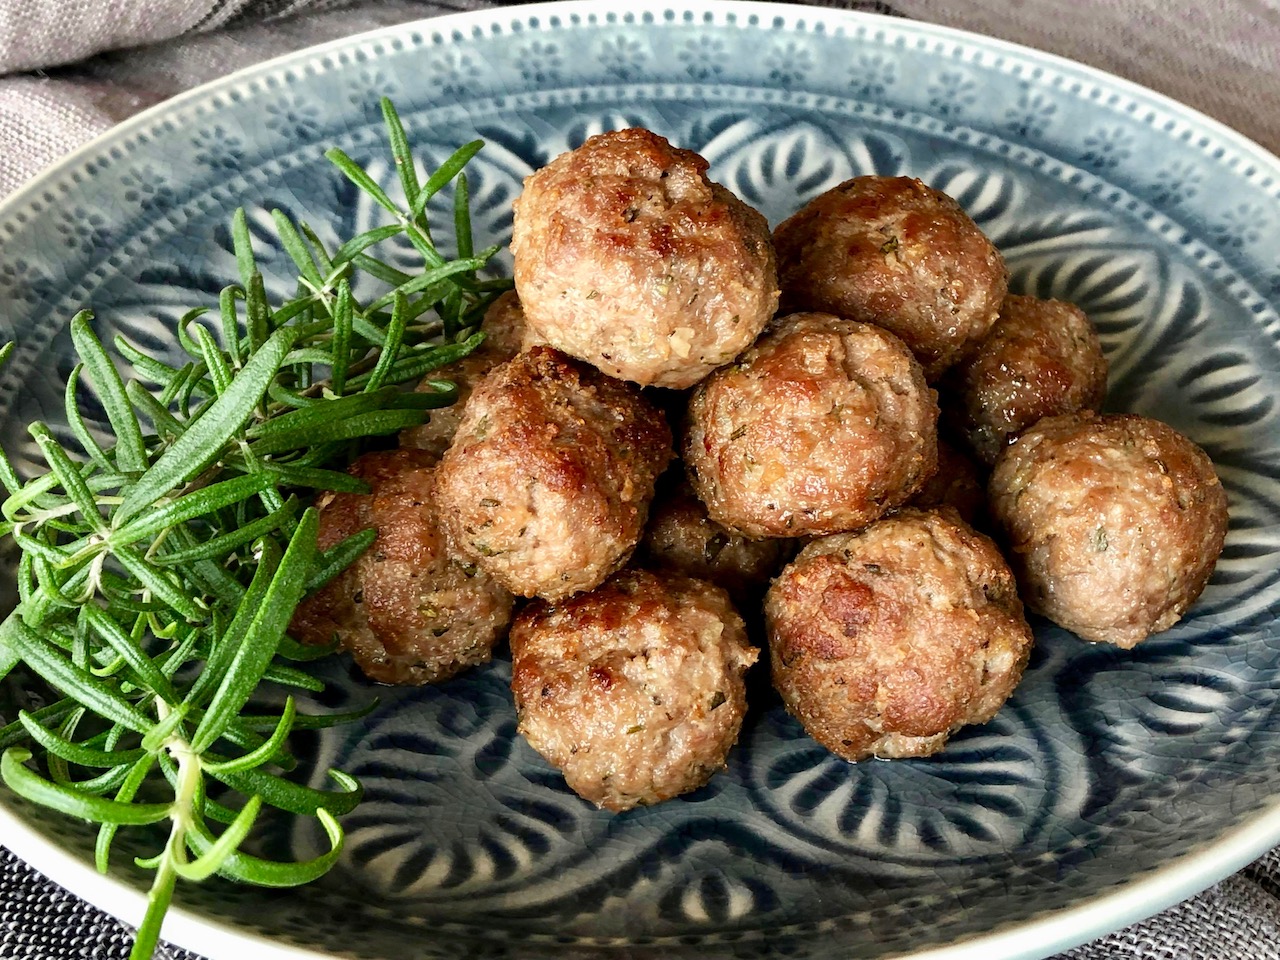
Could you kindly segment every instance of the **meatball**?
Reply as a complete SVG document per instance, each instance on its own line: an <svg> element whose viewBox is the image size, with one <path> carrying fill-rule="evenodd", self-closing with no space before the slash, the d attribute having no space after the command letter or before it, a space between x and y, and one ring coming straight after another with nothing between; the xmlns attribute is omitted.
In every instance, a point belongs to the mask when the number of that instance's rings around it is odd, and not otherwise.
<svg viewBox="0 0 1280 960"><path fill-rule="evenodd" d="M782 319L734 364L721 369L696 388L690 402L685 458L693 486L714 520L747 537L795 537L856 529L909 500L936 468L937 402L913 356L896 337L880 328L823 314L802 312Z"/></svg>
<svg viewBox="0 0 1280 960"><path fill-rule="evenodd" d="M1171 627L1196 600L1211 575L1223 545L1228 520L1226 495L1209 459L1200 448L1165 423L1135 415L1099 415L1084 412L1043 419L1002 452L989 483L989 504L1007 539L1026 605L1086 640L1131 648L1148 636Z"/></svg>
<svg viewBox="0 0 1280 960"><path fill-rule="evenodd" d="M515 206L512 242L515 282L531 328L548 343L616 377L647 385L686 389L749 346L775 311L778 297L775 262L766 219L705 175L708 161L644 129L629 129L597 135L527 178Z"/></svg>
<svg viewBox="0 0 1280 960"><path fill-rule="evenodd" d="M545 346L535 346L488 374L473 390L453 443L441 461L438 474L438 501L445 526L460 550L515 594L555 600L595 587L624 564L639 541L656 480L671 458L671 436L664 417L634 388Z"/></svg>
<svg viewBox="0 0 1280 960"><path fill-rule="evenodd" d="M905 510L857 532L814 540L778 577L768 593L765 607L774 684L788 709L818 742L845 759L918 757L937 752L956 729L991 719L1021 680L1033 643L1011 572L993 543L961 521L952 509L934 511Z"/></svg>
<svg viewBox="0 0 1280 960"><path fill-rule="evenodd" d="M972 459L953 445L940 437L938 443L938 468L908 504L919 509L929 509L945 505L953 507L965 522L975 526L985 514L986 489L985 483L978 466Z"/></svg>
<svg viewBox="0 0 1280 960"><path fill-rule="evenodd" d="M743 624L723 589L679 574L627 570L596 589L555 606L534 602L518 616L511 634L513 691L521 732L538 752L563 772L568 786L587 800L615 812L661 801L702 786L722 767L738 735L746 709L744 674L759 652L747 643Z"/></svg>
<svg viewBox="0 0 1280 960"><path fill-rule="evenodd" d="M1005 300L996 324L974 353L951 370L947 378L959 400L957 425L980 460L991 466L1003 448L1021 432L1044 417L1100 408L1105 397L1108 367L1094 328L1082 310L1067 302L1010 294Z"/></svg>
<svg viewBox="0 0 1280 960"><path fill-rule="evenodd" d="M334 493L321 495L318 545L323 550L364 529L376 528L378 538L351 566L297 608L290 631L302 643L326 644L337 638L368 677L383 683L420 684L443 681L470 666L489 661L493 647L510 622L514 598L493 579L453 554L441 529L435 505L433 457L422 451L404 449L364 454L349 470L370 485L371 494Z"/></svg>
<svg viewBox="0 0 1280 960"><path fill-rule="evenodd" d="M438 458L447 450L457 429L466 402L476 382L495 366L512 358L526 345L525 340L531 339L525 324L522 308L514 291L508 291L494 301L486 312L480 328L486 338L478 348L466 357L431 372L417 387L418 392L436 392L435 383L442 380L453 381L457 387L457 398L453 404L432 411L424 424L403 430L399 438L401 446L429 451Z"/></svg>
<svg viewBox="0 0 1280 960"><path fill-rule="evenodd" d="M675 570L713 583L725 589L740 607L752 601L757 605L763 588L791 550L790 541L776 539L752 540L727 530L712 519L682 474L656 496L639 552L647 565Z"/></svg>
<svg viewBox="0 0 1280 960"><path fill-rule="evenodd" d="M931 382L979 342L993 324L1007 289L1007 270L999 252L955 200L915 179L862 176L845 182L819 196L779 226L774 233L784 309L824 311L887 328L900 337L917 356Z"/></svg>

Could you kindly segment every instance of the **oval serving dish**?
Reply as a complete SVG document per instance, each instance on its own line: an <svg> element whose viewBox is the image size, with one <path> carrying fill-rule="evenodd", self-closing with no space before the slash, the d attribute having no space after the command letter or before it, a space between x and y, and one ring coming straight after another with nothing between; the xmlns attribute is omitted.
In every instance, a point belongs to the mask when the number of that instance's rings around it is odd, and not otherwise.
<svg viewBox="0 0 1280 960"><path fill-rule="evenodd" d="M79 306L93 306L101 331L153 344L186 307L210 301L236 271L226 224L243 203L278 293L285 293L285 256L267 247L273 206L311 223L324 240L371 226L377 214L322 158L336 144L364 165L385 157L377 96L391 96L428 166L477 135L489 143L469 169L477 242L505 242L522 177L596 131L642 124L709 158L712 174L776 223L817 193L857 173L912 174L957 197L1007 256L1015 291L1076 301L1096 323L1111 364L1110 407L1163 418L1210 452L1230 496L1231 527L1216 577L1183 623L1131 652L1090 646L1042 621L1028 678L992 723L963 733L933 759L847 765L817 746L762 688L728 769L700 791L656 807L614 816L587 806L516 735L505 659L439 687L385 692L374 715L308 742L313 782L332 764L362 778L367 800L344 820L349 842L341 864L320 884L280 894L215 883L182 887L165 936L213 958L557 956L1024 959L1045 956L1159 910L1228 874L1280 841L1280 363L1280 161L1245 139L1179 104L1095 70L1012 45L909 21L787 5L703 2L561 3L443 17L336 42L246 70L145 112L76 153L0 206L0 338L21 344L0 375L0 439L20 470L33 462L25 422L61 420L62 382L72 363L64 325ZM93 830L27 804L0 792L0 835L7 846L77 893L133 923L141 916L144 875L129 873L123 836L111 878L92 871ZM337 661L328 706L363 703L373 692ZM275 853L312 854L318 839L286 824L261 842ZM20 693L0 687L0 714L9 716Z"/></svg>

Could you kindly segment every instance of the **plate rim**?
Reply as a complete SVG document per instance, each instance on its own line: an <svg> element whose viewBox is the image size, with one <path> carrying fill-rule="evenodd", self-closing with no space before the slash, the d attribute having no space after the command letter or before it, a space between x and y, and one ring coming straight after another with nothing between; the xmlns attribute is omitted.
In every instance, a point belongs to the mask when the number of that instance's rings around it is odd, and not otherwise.
<svg viewBox="0 0 1280 960"><path fill-rule="evenodd" d="M362 31L286 53L218 77L132 115L72 151L0 200L0 224L65 174L112 144L127 139L163 118L222 91L344 49L415 32L445 32L489 25L508 18L565 18L575 13L637 15L675 10L759 17L758 29L770 29L764 20L780 20L792 31L810 28L806 20L828 24L882 26L1030 60L1078 75L1115 92L1140 97L1259 163L1272 168L1280 179L1280 157L1241 132L1168 95L1103 69L1031 46L931 22L861 10L760 0L563 0L546 1L448 13ZM887 960L1037 960L1097 938L1165 910L1228 877L1280 843L1280 798L1278 794L1270 804L1209 840L1180 853L1163 867L1126 879L1065 909L984 933L975 933L945 946L883 956ZM0 799L0 842L28 866L129 926L136 927L145 909L146 894L114 874L99 874L91 864L48 840ZM200 914L175 899L162 930L163 940L215 960L236 957L248 946L263 960L335 960L339 955L284 943Z"/></svg>

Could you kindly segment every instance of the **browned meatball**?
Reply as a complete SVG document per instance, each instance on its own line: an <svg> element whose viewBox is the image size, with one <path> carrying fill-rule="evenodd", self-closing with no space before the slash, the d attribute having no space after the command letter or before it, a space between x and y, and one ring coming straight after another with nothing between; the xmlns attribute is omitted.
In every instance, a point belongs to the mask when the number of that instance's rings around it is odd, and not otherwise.
<svg viewBox="0 0 1280 960"><path fill-rule="evenodd" d="M1107 365L1095 330L1083 311L1070 303L1009 294L1004 301L998 321L974 353L951 370L947 378L959 400L957 424L976 455L990 467L1002 449L1022 431L1044 417L1100 408L1106 393Z"/></svg>
<svg viewBox="0 0 1280 960"><path fill-rule="evenodd" d="M647 385L687 389L749 345L775 311L778 295L775 263L766 220L723 187L707 180L705 159L641 128L599 134L527 178L515 208L512 243L515 281L531 328L548 343L616 377Z"/></svg>
<svg viewBox="0 0 1280 960"><path fill-rule="evenodd" d="M351 535L373 526L379 533L375 542L353 565L298 607L291 625L291 633L302 642L322 644L338 639L368 677L384 683L419 684L443 681L467 667L488 661L493 647L511 620L513 596L487 575L453 554L440 527L435 506L433 456L422 451L403 450L368 453L354 463L349 472L370 484L369 495L341 493L323 495L320 500L319 547L326 550Z"/></svg>
<svg viewBox="0 0 1280 960"><path fill-rule="evenodd" d="M585 799L615 812L658 802L702 786L722 767L738 735L746 709L744 674L759 653L747 643L743 624L723 589L678 574L627 570L592 591L555 606L533 603L518 616L510 637L513 660L512 686L521 732L538 752L564 773L568 786Z"/></svg>
<svg viewBox="0 0 1280 960"><path fill-rule="evenodd" d="M936 468L937 403L915 359L896 337L877 327L816 313L800 313L781 319L734 364L717 371L693 392L684 454L694 488L715 521L748 537L793 537L856 529L909 500Z"/></svg>
<svg viewBox="0 0 1280 960"><path fill-rule="evenodd" d="M487 311L480 328L486 338L479 348L462 359L431 372L416 389L420 392L435 392L433 383L442 380L455 382L458 397L452 405L430 411L428 420L419 426L409 428L401 432L399 439L401 446L429 451L438 458L447 450L457 429L466 402L476 382L494 367L514 357L531 337L526 327L520 302L513 290L496 299Z"/></svg>
<svg viewBox="0 0 1280 960"><path fill-rule="evenodd" d="M652 507L640 549L644 564L669 569L712 582L725 589L739 606L752 601L757 609L763 588L791 550L790 541L778 539L753 540L727 530L711 519L682 472L678 480L659 492Z"/></svg>
<svg viewBox="0 0 1280 960"><path fill-rule="evenodd" d="M1228 520L1226 495L1205 452L1165 423L1134 415L1096 415L1086 412L1043 419L1003 452L988 484L992 512L1005 532L1027 606L1085 639L1128 648L1176 623L1201 593L1222 549Z"/></svg>
<svg viewBox="0 0 1280 960"><path fill-rule="evenodd" d="M965 522L973 525L984 516L986 497L985 481L976 463L967 455L940 437L938 443L938 468L910 502L909 506L921 509L930 509L946 505L954 508Z"/></svg>
<svg viewBox="0 0 1280 960"><path fill-rule="evenodd" d="M919 359L930 382L969 351L991 328L1007 289L1007 272L1002 257L955 200L915 179L863 176L845 182L819 196L779 226L774 233L784 308L818 310L885 327L900 337Z"/></svg>
<svg viewBox="0 0 1280 960"><path fill-rule="evenodd" d="M962 522L953 510L905 510L857 532L815 540L778 576L765 601L774 682L786 705L814 739L845 759L923 757L942 748L949 736L964 725L987 722L1000 708L1020 680L1033 643L1011 572L993 543Z"/></svg>
<svg viewBox="0 0 1280 960"><path fill-rule="evenodd" d="M438 476L438 500L444 524L460 550L516 594L556 600L596 586L625 563L640 538L656 479L672 457L670 431L661 413L642 397L638 388L613 379L546 346L536 346L495 369L475 387L452 445L441 461Z"/></svg>

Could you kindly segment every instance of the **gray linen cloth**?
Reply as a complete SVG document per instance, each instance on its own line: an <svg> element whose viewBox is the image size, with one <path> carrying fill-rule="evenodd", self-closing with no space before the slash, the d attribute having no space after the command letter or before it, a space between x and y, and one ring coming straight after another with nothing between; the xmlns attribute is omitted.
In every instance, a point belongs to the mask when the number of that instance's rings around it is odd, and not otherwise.
<svg viewBox="0 0 1280 960"><path fill-rule="evenodd" d="M441 13L489 5L479 0L433 3L416 0L378 0L347 4L333 0L0 0L0 198L67 152L139 110L203 82L270 57L360 31ZM823 0L824 5L876 10L964 28L1061 54L1145 84L1210 114L1275 151L1280 151L1280 0L1076 0L1068 5L1051 0ZM1062 955L1058 960L1280 960L1280 849L1225 881L1160 915ZM122 925L57 887L0 847L0 960L122 960L129 954L130 934ZM199 960L183 950L161 948L165 960Z"/></svg>

